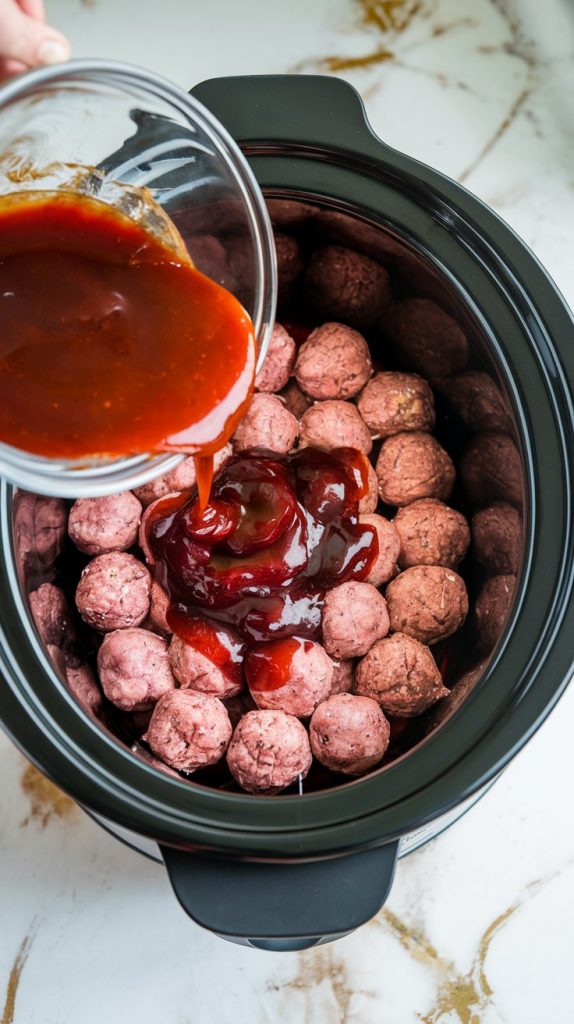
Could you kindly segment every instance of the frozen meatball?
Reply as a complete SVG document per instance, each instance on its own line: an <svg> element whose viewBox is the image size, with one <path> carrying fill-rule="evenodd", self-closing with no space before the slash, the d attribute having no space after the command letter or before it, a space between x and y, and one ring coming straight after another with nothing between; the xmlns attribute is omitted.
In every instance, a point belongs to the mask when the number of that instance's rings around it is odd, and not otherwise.
<svg viewBox="0 0 574 1024"><path fill-rule="evenodd" d="M453 634L461 627L468 613L468 599L464 581L455 571L439 566L421 566L408 568L387 585L386 596L392 632L406 633L427 644L432 644Z"/></svg>
<svg viewBox="0 0 574 1024"><path fill-rule="evenodd" d="M372 442L370 433L355 406L348 402L337 400L329 400L313 404L303 415L300 422L299 447L311 446L329 450L340 447L354 448L368 455L372 448Z"/></svg>
<svg viewBox="0 0 574 1024"><path fill-rule="evenodd" d="M520 515L516 509L505 503L497 503L475 513L472 518L471 529L474 555L479 563L489 575L500 575L515 574L518 569L522 545L522 528Z"/></svg>
<svg viewBox="0 0 574 1024"><path fill-rule="evenodd" d="M94 556L115 551L126 551L136 542L141 518L142 506L135 494L127 492L101 497L78 499L71 508L68 523L68 533L77 548L88 555Z"/></svg>
<svg viewBox="0 0 574 1024"><path fill-rule="evenodd" d="M487 664L486 660L482 660L462 674L448 691L448 695L433 709L432 716L429 723L431 728L435 728L453 715L464 702L484 673Z"/></svg>
<svg viewBox="0 0 574 1024"><path fill-rule="evenodd" d="M437 565L454 569L464 557L468 549L470 541L470 532L466 518L456 510L435 499L420 499L400 509L392 522L400 538L399 565L403 568L419 565Z"/></svg>
<svg viewBox="0 0 574 1024"><path fill-rule="evenodd" d="M76 637L72 618L68 603L61 589L51 583L45 583L29 595L29 602L30 610L40 637L46 645L52 645L64 651L73 647Z"/></svg>
<svg viewBox="0 0 574 1024"><path fill-rule="evenodd" d="M227 764L232 775L243 789L251 793L277 793L294 783L299 777L305 778L313 761L307 731L298 719L280 710L255 710L243 716L236 728L227 753Z"/></svg>
<svg viewBox="0 0 574 1024"><path fill-rule="evenodd" d="M296 351L295 341L281 325L276 323L273 328L269 346L263 364L256 377L255 383L256 389L260 392L278 392L286 386L289 380L295 359Z"/></svg>
<svg viewBox="0 0 574 1024"><path fill-rule="evenodd" d="M241 639L229 630L224 632L228 642L223 655L227 655L228 651L235 651L236 660L228 671L224 665L217 664L207 653L203 653L181 637L174 635L171 641L169 654L172 671L182 688L198 691L225 699L236 696L243 688L243 679L240 667L242 646ZM221 650L221 643L216 640L213 646L217 655ZM211 649L212 645L206 644L207 649ZM223 630L218 635L223 637Z"/></svg>
<svg viewBox="0 0 574 1024"><path fill-rule="evenodd" d="M245 672L251 694L258 708L283 711L287 714L299 717L309 717L317 705L330 694L334 670L333 663L322 646L314 642L293 637L288 639L272 641L252 649L246 658Z"/></svg>
<svg viewBox="0 0 574 1024"><path fill-rule="evenodd" d="M153 580L151 585L149 613L145 625L153 631L169 637L173 632L167 620L167 614L170 604L170 600L168 595L162 586L157 580Z"/></svg>
<svg viewBox="0 0 574 1024"><path fill-rule="evenodd" d="M369 461L367 465L368 481L368 490L364 497L360 499L358 508L360 514L369 514L375 512L377 507L379 498L378 483L378 478L372 465Z"/></svg>
<svg viewBox="0 0 574 1024"><path fill-rule="evenodd" d="M294 200L266 198L265 202L274 228L294 229L299 227L315 216L318 211L318 208L309 204Z"/></svg>
<svg viewBox="0 0 574 1024"><path fill-rule="evenodd" d="M378 587L385 583L396 574L400 545L399 536L392 522L377 514L359 514L359 524L373 526L377 534L378 544L378 555L366 578L366 582Z"/></svg>
<svg viewBox="0 0 574 1024"><path fill-rule="evenodd" d="M229 269L226 250L221 241L213 235L204 234L194 236L186 235L187 248L196 268L201 272L228 290L234 292L236 283Z"/></svg>
<svg viewBox="0 0 574 1024"><path fill-rule="evenodd" d="M337 659L357 657L365 654L375 641L385 636L389 629L389 619L385 599L374 586L369 583L353 581L343 583L329 591L326 595L322 612L322 627L323 643L328 654Z"/></svg>
<svg viewBox="0 0 574 1024"><path fill-rule="evenodd" d="M18 569L28 586L52 580L55 574L54 565L61 552L66 534L67 511L65 502L58 498L46 497L23 491L16 491L13 502L13 530L14 546Z"/></svg>
<svg viewBox="0 0 574 1024"><path fill-rule="evenodd" d="M329 322L313 330L301 347L295 364L294 373L298 384L305 393L316 400L343 399L352 397L364 387L372 372L372 363L368 345L363 336L351 328L340 323Z"/></svg>
<svg viewBox="0 0 574 1024"><path fill-rule="evenodd" d="M492 577L486 580L476 600L474 612L478 648L481 653L486 654L490 653L500 638L510 610L517 578L513 575L507 574Z"/></svg>
<svg viewBox="0 0 574 1024"><path fill-rule="evenodd" d="M340 321L363 330L371 327L391 301L392 295L389 275L382 266L367 256L347 248L331 245L316 250L312 255L307 268L304 287L307 303L319 316Z"/></svg>
<svg viewBox="0 0 574 1024"><path fill-rule="evenodd" d="M83 620L89 625L100 632L107 632L137 626L144 620L149 611L151 582L150 574L142 563L132 555L121 552L114 552L96 557L83 569L76 592L76 605Z"/></svg>
<svg viewBox="0 0 574 1024"><path fill-rule="evenodd" d="M190 772L215 764L224 756L232 736L232 727L225 707L218 698L189 690L175 690L160 697L154 709L145 738L155 756L178 771Z"/></svg>
<svg viewBox="0 0 574 1024"><path fill-rule="evenodd" d="M384 438L406 431L431 431L435 423L434 400L432 390L426 381L418 375L396 372L379 372L368 382L358 398L357 403L360 414L370 430L373 437Z"/></svg>
<svg viewBox="0 0 574 1024"><path fill-rule="evenodd" d="M399 717L414 717L424 712L437 701L447 696L449 692L443 684L441 675L429 648L411 636L398 632L376 643L357 666L355 693L375 699L386 713Z"/></svg>
<svg viewBox="0 0 574 1024"><path fill-rule="evenodd" d="M286 408L299 420L304 413L310 406L312 402L301 390L295 380L290 380L286 387L280 392L280 396L283 401Z"/></svg>
<svg viewBox="0 0 574 1024"><path fill-rule="evenodd" d="M520 455L512 440L507 435L499 433L482 433L475 436L467 447L461 461L460 470L463 485L469 502L473 507L478 508L500 501L507 502L518 509L522 508L522 479Z"/></svg>
<svg viewBox="0 0 574 1024"><path fill-rule="evenodd" d="M465 425L472 431L509 431L511 424L510 412L499 388L487 373L480 371L468 371L454 377L437 382L437 386L441 393L446 396L455 411Z"/></svg>
<svg viewBox="0 0 574 1024"><path fill-rule="evenodd" d="M391 307L381 322L382 334L409 367L429 379L450 376L464 369L468 360L468 343L464 333L456 321L435 303L425 298L409 298Z"/></svg>
<svg viewBox="0 0 574 1024"><path fill-rule="evenodd" d="M248 408L233 436L232 441L235 451L241 451L253 447L262 447L280 454L287 453L294 445L298 435L299 426L297 420L276 395L261 392L254 395Z"/></svg>
<svg viewBox="0 0 574 1024"><path fill-rule="evenodd" d="M97 659L98 674L105 696L117 707L124 711L140 711L153 707L160 697L174 689L175 682L170 666L167 642L162 638L143 629L130 628L115 631L106 635L99 649Z"/></svg>
<svg viewBox="0 0 574 1024"><path fill-rule="evenodd" d="M84 710L96 716L100 713L102 702L102 693L93 673L87 664L81 664L77 666L67 666L65 670L65 677L70 691Z"/></svg>
<svg viewBox="0 0 574 1024"><path fill-rule="evenodd" d="M380 762L389 744L390 726L378 703L369 697L341 693L330 697L319 705L311 718L309 733L312 752L319 762L331 770L349 775L361 775Z"/></svg>
<svg viewBox="0 0 574 1024"><path fill-rule="evenodd" d="M279 308L286 305L291 299L296 282L301 275L305 266L301 247L298 241L290 235L279 232L275 232L274 238L277 261L277 276L278 280L277 299ZM263 390L277 390L273 388Z"/></svg>
<svg viewBox="0 0 574 1024"><path fill-rule="evenodd" d="M455 471L453 463L449 455L431 435L421 432L400 433L387 439L382 445L375 467L379 482L379 493L382 500L388 505L402 506L423 497L433 497L446 501L450 497L455 479Z"/></svg>
<svg viewBox="0 0 574 1024"><path fill-rule="evenodd" d="M346 693L351 691L354 685L355 669L355 662L351 659L342 659L333 661L334 669L330 692L330 696L341 693Z"/></svg>

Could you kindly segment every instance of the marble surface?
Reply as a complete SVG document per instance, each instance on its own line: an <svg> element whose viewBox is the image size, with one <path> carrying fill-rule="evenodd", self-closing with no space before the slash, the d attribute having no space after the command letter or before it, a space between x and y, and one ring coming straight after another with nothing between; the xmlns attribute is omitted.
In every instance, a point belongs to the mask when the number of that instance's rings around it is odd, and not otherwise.
<svg viewBox="0 0 574 1024"><path fill-rule="evenodd" d="M156 1024L416 1024L565 1024L574 1018L574 978L571 953L574 924L574 821L572 807L574 692L571 688L548 721L483 800L449 831L400 863L388 906L375 921L340 942L310 952L280 956L225 944L191 924L175 902L162 869L118 844L25 763L6 738L0 736L0 1019L3 1024ZM533 248L572 303L574 299L574 175L571 158L574 141L574 6L567 0L422 0L412 3L395 0L304 0L200 4L182 0L53 0L48 4L53 22L71 36L75 56L113 57L148 65L186 86L220 74L331 71L349 79L362 92L373 127L385 140L452 175L491 204Z"/></svg>

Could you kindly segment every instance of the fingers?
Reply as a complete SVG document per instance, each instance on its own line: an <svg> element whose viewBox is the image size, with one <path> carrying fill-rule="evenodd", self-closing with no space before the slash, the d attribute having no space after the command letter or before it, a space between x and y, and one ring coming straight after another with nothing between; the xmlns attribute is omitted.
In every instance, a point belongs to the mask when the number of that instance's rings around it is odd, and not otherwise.
<svg viewBox="0 0 574 1024"><path fill-rule="evenodd" d="M29 68L39 65L54 64L67 59L70 53L69 43L63 35L25 12L22 8L26 5L31 9L39 10L39 5L33 0L23 0L21 6L13 0L0 0L0 55L4 61L17 61Z"/></svg>

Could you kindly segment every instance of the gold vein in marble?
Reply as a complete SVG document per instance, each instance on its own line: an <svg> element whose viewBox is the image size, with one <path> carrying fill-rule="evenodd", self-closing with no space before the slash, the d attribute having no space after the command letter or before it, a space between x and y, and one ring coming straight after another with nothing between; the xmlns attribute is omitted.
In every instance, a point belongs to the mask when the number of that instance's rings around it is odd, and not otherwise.
<svg viewBox="0 0 574 1024"><path fill-rule="evenodd" d="M9 975L7 983L5 1001L1 1020L0 1024L13 1024L14 1020L16 1001L21 976L29 954L34 937L33 928L24 938L21 943Z"/></svg>
<svg viewBox="0 0 574 1024"><path fill-rule="evenodd" d="M30 803L30 812L21 823L21 827L25 827L31 822L37 822L43 829L53 819L69 819L74 815L77 809L76 804L65 794L31 765L28 764L22 774L20 781L22 790L28 798Z"/></svg>

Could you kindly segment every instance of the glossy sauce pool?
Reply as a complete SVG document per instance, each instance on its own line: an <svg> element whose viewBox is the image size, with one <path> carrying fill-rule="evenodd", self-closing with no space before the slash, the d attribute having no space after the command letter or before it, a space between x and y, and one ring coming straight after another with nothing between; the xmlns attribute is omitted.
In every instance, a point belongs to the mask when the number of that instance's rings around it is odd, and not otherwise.
<svg viewBox="0 0 574 1024"><path fill-rule="evenodd" d="M79 460L171 451L208 457L228 440L249 402L255 370L255 343L251 320L235 297L195 269L136 222L101 201L68 193L0 198L0 441L43 457ZM203 493L209 489L209 462L202 462Z"/></svg>

